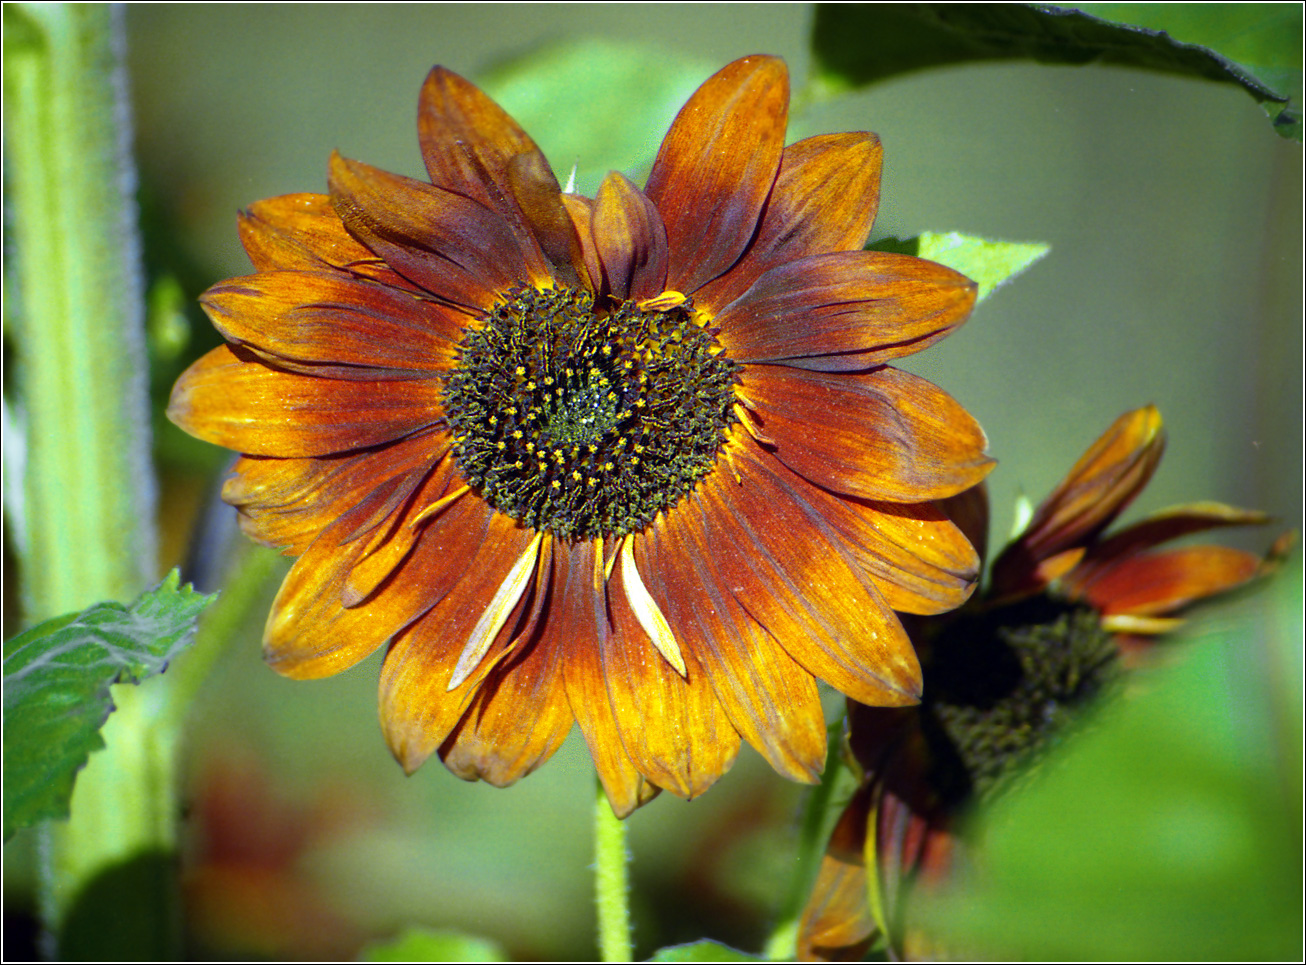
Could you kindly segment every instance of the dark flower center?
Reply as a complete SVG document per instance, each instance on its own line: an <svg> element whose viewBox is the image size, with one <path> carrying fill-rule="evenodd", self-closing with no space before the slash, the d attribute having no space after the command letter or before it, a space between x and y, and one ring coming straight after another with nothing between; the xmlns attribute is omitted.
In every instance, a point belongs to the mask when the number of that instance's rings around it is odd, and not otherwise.
<svg viewBox="0 0 1306 965"><path fill-rule="evenodd" d="M458 366L446 381L443 402L454 440L454 454L463 475L491 506L529 526L574 541L643 530L660 511L671 508L712 470L727 429L734 423L734 384L738 366L724 355L712 333L695 320L690 302L665 310L641 310L634 302L623 302L608 311L595 310L591 293L572 289L539 290L520 286L490 312L480 327L469 329L461 342Z"/></svg>
<svg viewBox="0 0 1306 965"><path fill-rule="evenodd" d="M927 689L922 705L923 730L931 748L934 771L930 782L951 804L961 804L975 796L983 799L1005 786L1023 764L1030 763L1119 674L1118 650L1110 634L1102 629L1098 611L1041 597L988 612L963 614L935 639L923 661Z"/></svg>

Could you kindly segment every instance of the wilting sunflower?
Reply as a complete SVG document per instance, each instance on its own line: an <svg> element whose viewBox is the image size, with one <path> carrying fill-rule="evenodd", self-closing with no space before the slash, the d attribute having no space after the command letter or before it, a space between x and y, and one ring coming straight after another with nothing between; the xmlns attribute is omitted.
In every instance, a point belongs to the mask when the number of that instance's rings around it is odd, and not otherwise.
<svg viewBox="0 0 1306 965"><path fill-rule="evenodd" d="M888 708L849 704L848 749L863 780L834 830L800 928L799 956L806 960L841 960L862 955L874 941L885 941L899 958L938 958L926 936L903 931L902 899L908 888L935 885L947 879L966 843L955 833L959 816L1011 786L1014 779L1163 636L1183 623L1176 613L1188 605L1237 587L1270 568L1286 547L1282 537L1265 557L1216 544L1158 551L1161 542L1223 526L1266 523L1265 514L1205 501L1163 511L1107 537L1104 531L1148 483L1165 447L1160 415L1152 405L1124 414L1093 444L994 563L986 591L955 613L912 624L912 635L920 647L928 688L920 707ZM944 504L982 553L989 510L983 486Z"/></svg>
<svg viewBox="0 0 1306 965"><path fill-rule="evenodd" d="M311 679L344 670L388 642L380 683L380 719L391 750L409 773L436 752L456 775L506 786L547 760L578 722L615 811L623 816L662 788L692 798L728 769L745 738L785 776L811 782L822 769L825 735L817 680L865 704L911 704L921 690L920 666L894 610L937 614L967 599L979 561L961 532L933 503L976 484L991 468L980 426L945 392L886 363L936 342L966 319L976 287L960 274L924 260L862 250L877 208L881 149L874 134L815 136L786 147L787 70L777 58L753 56L729 64L694 93L665 136L644 190L613 172L593 200L563 192L535 142L477 87L439 66L420 92L418 127L430 184L332 156L327 195L293 195L258 202L240 217L241 238L258 273L214 285L202 304L228 342L189 368L174 388L169 417L192 434L243 453L223 491L249 536L298 557L275 600L264 637L267 660L284 675Z"/></svg>

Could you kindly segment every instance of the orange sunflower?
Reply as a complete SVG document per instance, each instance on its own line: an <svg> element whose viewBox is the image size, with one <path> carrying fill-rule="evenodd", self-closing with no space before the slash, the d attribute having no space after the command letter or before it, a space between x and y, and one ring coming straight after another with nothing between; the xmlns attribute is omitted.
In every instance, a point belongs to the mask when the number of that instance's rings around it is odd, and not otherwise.
<svg viewBox="0 0 1306 965"><path fill-rule="evenodd" d="M1160 551L1163 542L1204 530L1268 522L1267 515L1208 501L1165 510L1108 536L1103 532L1145 487L1161 458L1165 440L1158 411L1149 406L1124 414L1090 447L993 564L985 591L956 613L912 625L930 687L919 708L848 706L848 749L862 780L832 835L799 930L799 957L804 960L843 960L862 956L875 940L886 941L897 958L939 958L927 936L903 928L902 899L908 889L936 886L948 878L967 842L956 833L959 816L1003 790L1036 755L1061 737L1084 710L1182 622L1179 610L1237 587L1272 568L1292 537L1280 537L1266 557L1215 544ZM989 506L982 485L943 504L983 553Z"/></svg>
<svg viewBox="0 0 1306 965"><path fill-rule="evenodd" d="M948 394L886 363L936 342L964 321L975 299L974 283L937 263L862 250L877 207L881 147L872 133L819 135L785 147L788 75L780 59L753 55L726 66L691 96L666 135L643 190L612 172L592 200L563 192L535 142L469 81L437 66L420 92L418 127L429 184L333 155L327 195L299 194L258 202L240 218L241 239L258 273L214 285L201 302L228 343L200 359L177 381L168 414L185 431L242 453L223 491L250 537L298 557L274 602L263 643L269 664L292 678L336 674L388 642L380 683L380 720L391 750L409 773L435 752L456 775L506 786L545 762L579 723L615 812L623 816L663 788L689 798L711 786L747 739L784 776L812 782L822 769L825 733L817 680L865 704L911 704L921 691L920 666L894 610L931 614L957 607L972 591L979 560L968 542L934 502L974 485L991 469L981 428Z"/></svg>

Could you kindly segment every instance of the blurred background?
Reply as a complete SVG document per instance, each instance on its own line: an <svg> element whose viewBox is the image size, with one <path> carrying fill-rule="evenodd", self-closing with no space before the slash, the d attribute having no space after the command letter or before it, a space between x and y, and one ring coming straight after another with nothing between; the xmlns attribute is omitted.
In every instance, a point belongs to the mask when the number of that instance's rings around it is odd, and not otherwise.
<svg viewBox="0 0 1306 965"><path fill-rule="evenodd" d="M1018 494L1038 501L1121 411L1154 402L1170 434L1166 459L1128 518L1177 503L1210 499L1272 512L1274 532L1228 535L1227 542L1262 551L1277 532L1302 527L1301 145L1277 137L1254 101L1233 87L1120 68L994 63L909 74L832 101L806 96L812 10L806 5L132 5L128 11L128 56L152 298L158 403L180 368L218 340L193 300L210 283L251 270L236 238L235 212L261 197L324 189L330 150L397 172L423 176L414 123L418 88L432 64L442 64L485 86L541 144L562 180L575 165L578 190L590 195L610 168L642 181L667 125L691 90L728 61L755 51L786 58L795 94L789 140L827 131L875 130L886 149L880 215L872 238L954 230L993 239L1050 243L1050 255L985 302L961 331L903 366L940 384L981 420L999 466L990 478L995 541L1009 531ZM411 923L454 928L499 940L514 958L586 959L593 954L590 858L591 763L577 734L550 764L509 791L460 782L435 762L406 779L385 748L375 719L379 655L333 679L309 683L286 681L262 665L259 642L268 602L288 561L280 562L201 697L188 742L188 912L197 951L219 956L342 957ZM705 798L688 804L666 795L630 818L637 953L706 935L753 951L761 945L787 877L800 794L745 748L735 769ZM166 567L189 560L204 590L218 589L228 556L246 549L214 497L229 454L189 439L160 419L154 439L162 472ZM6 904L24 901L31 883L22 836L6 852Z"/></svg>

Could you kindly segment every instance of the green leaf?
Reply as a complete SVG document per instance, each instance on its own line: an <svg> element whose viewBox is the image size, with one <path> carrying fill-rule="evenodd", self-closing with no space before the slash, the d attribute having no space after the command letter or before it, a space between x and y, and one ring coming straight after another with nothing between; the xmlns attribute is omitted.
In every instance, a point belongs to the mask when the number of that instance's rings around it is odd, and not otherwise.
<svg viewBox="0 0 1306 965"><path fill-rule="evenodd" d="M139 682L166 669L169 662L192 641L198 616L214 598L179 585L176 569L159 585L128 606L109 602L97 604L82 612L53 618L4 642L4 819L5 840L19 828L47 819L66 817L77 771L86 763L90 753L104 746L99 732L113 708L109 685Z"/></svg>
<svg viewBox="0 0 1306 965"><path fill-rule="evenodd" d="M1249 4L1090 4L1085 7L1128 22L1117 23L1078 10L1022 4L819 4L812 35L816 64L812 86L819 96L835 94L905 72L965 62L1018 58L1053 64L1101 63L1150 69L1238 85L1267 109L1279 134L1301 140L1301 5Z"/></svg>
<svg viewBox="0 0 1306 965"><path fill-rule="evenodd" d="M1107 708L1033 778L1024 791L998 802L979 825L977 871L942 900L919 904L915 916L954 953L1020 960L1298 960L1301 952L1302 740L1300 568L1279 577L1271 619L1264 616L1188 646L1174 665L1135 676L1126 697Z"/></svg>
<svg viewBox="0 0 1306 965"><path fill-rule="evenodd" d="M926 232L916 237L907 239L888 238L872 243L870 249L912 255L946 265L976 281L979 286L977 301L983 301L998 287L1030 267L1050 251L1050 246L1042 243L1020 243L993 241L953 232L943 233Z"/></svg>
<svg viewBox="0 0 1306 965"><path fill-rule="evenodd" d="M648 961L653 962L752 962L766 961L763 957L742 952L715 941L705 939L695 942L662 948L656 952Z"/></svg>
<svg viewBox="0 0 1306 965"><path fill-rule="evenodd" d="M630 175L648 167L672 118L689 96L714 69L710 64L647 46L599 38L588 38L549 46L501 66L478 79L485 90L535 138L564 183L575 164L577 190L592 196L608 170L619 170Z"/></svg>
<svg viewBox="0 0 1306 965"><path fill-rule="evenodd" d="M412 927L392 939L371 944L362 949L361 960L373 962L443 962L450 961L500 962L508 960L503 951L497 944L487 939L465 935L454 931Z"/></svg>

